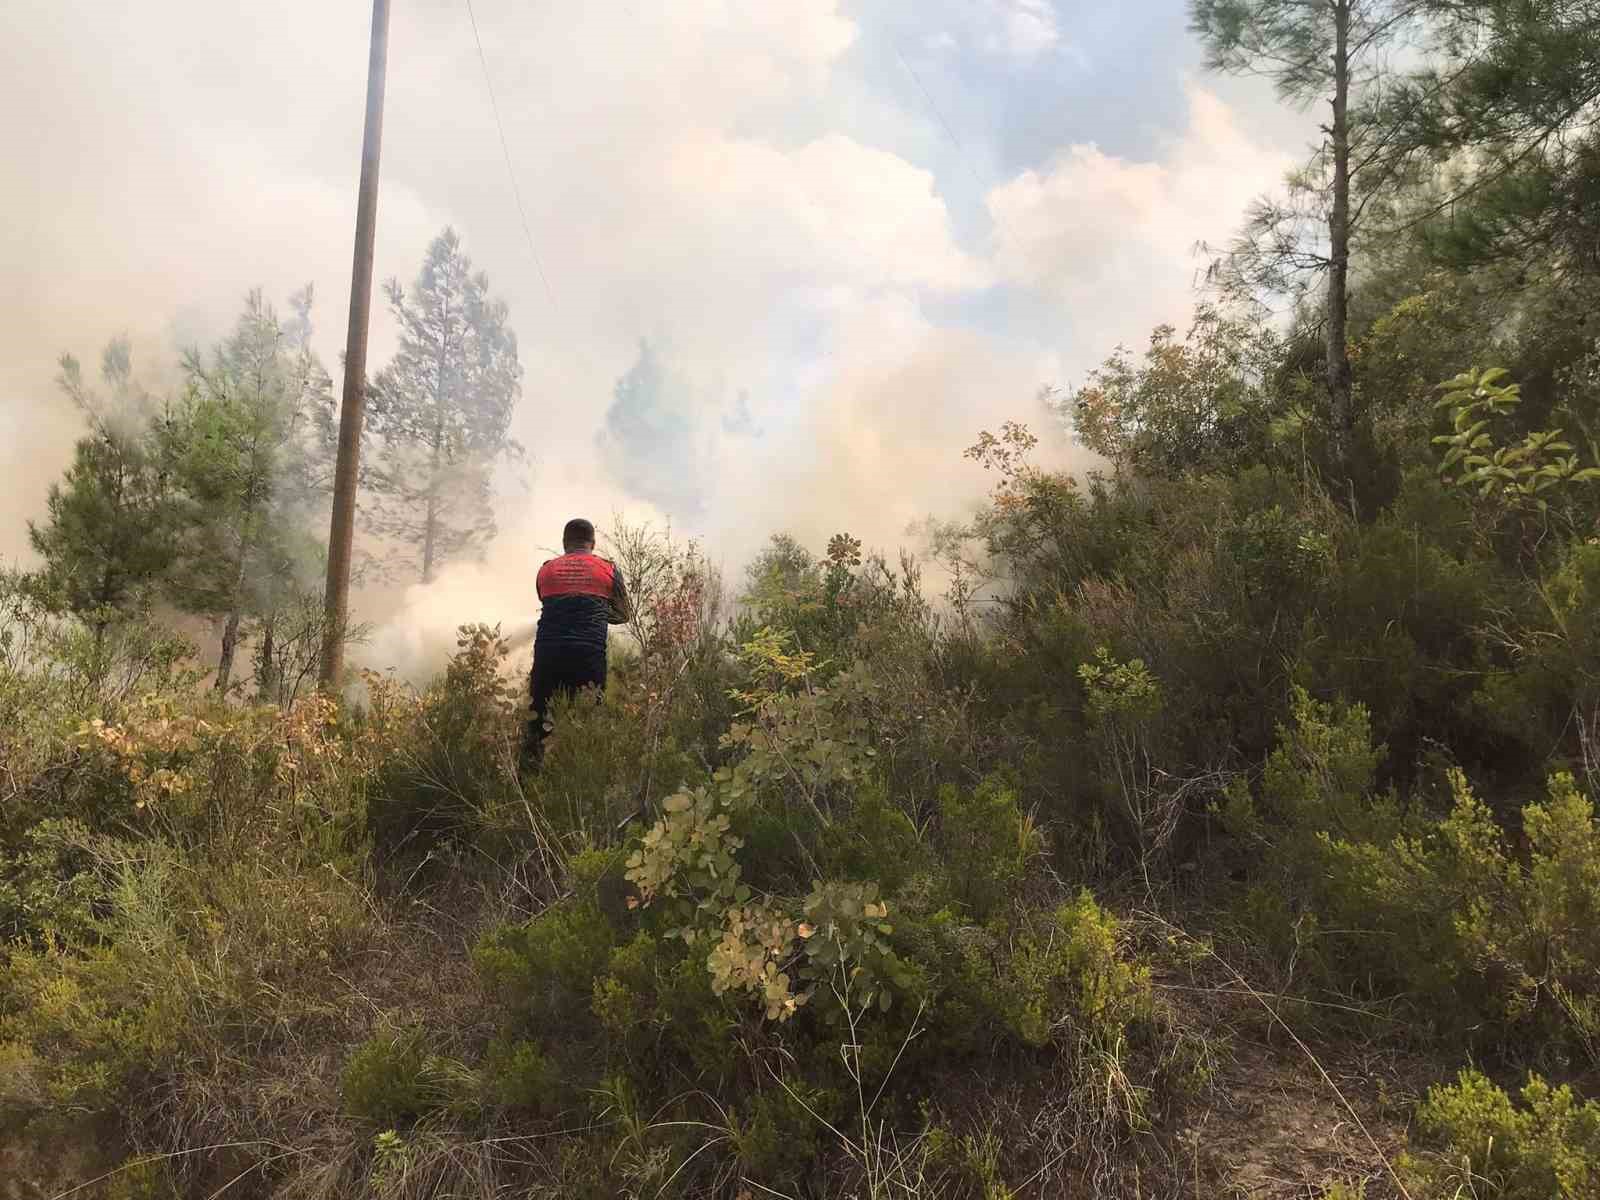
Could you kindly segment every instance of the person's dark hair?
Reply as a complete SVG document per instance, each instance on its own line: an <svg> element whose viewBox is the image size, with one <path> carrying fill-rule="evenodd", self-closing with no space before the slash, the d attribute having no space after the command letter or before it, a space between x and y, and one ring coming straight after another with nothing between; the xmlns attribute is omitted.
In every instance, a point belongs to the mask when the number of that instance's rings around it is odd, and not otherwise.
<svg viewBox="0 0 1600 1200"><path fill-rule="evenodd" d="M579 518L568 521L563 530L563 548L569 550L582 546L593 546L595 542L595 528L589 520Z"/></svg>

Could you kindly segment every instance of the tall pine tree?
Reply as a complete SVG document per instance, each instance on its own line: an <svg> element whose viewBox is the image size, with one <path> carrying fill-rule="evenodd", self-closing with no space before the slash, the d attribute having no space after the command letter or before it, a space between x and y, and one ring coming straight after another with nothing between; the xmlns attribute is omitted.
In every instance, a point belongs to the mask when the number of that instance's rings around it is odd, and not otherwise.
<svg viewBox="0 0 1600 1200"><path fill-rule="evenodd" d="M1310 167L1293 178L1290 204L1260 204L1228 264L1235 281L1246 289L1290 290L1314 278L1324 284L1324 364L1329 413L1329 445L1335 471L1349 480L1361 431L1348 344L1349 274L1353 244L1369 200L1380 195L1407 169L1421 144L1398 135L1406 127L1388 111L1395 103L1415 101L1407 90L1391 88L1385 70L1388 52L1424 19L1428 0L1191 0L1191 28L1202 38L1210 70L1270 77L1285 100L1302 106L1324 100L1329 108L1323 143Z"/></svg>
<svg viewBox="0 0 1600 1200"><path fill-rule="evenodd" d="M220 621L222 636L215 687L227 692L245 619L267 616L283 603L301 572L309 515L326 472L319 464L332 401L329 377L293 329L287 332L259 290L251 292L233 333L208 358L193 350L184 357L187 386L182 409L167 431L166 454L187 505L184 533L172 585L175 600L184 608ZM309 291L300 312L308 333Z"/></svg>
<svg viewBox="0 0 1600 1200"><path fill-rule="evenodd" d="M490 297L487 275L474 271L456 233L447 227L430 245L414 288L409 294L393 279L386 285L391 309L401 328L400 349L373 382L368 429L378 443L366 479L375 499L367 522L402 548L398 557L426 583L448 561L477 553L493 535L492 470L498 460L521 452L509 435L510 421L521 390L522 371L506 305Z"/></svg>
<svg viewBox="0 0 1600 1200"><path fill-rule="evenodd" d="M148 598L173 556L173 510L169 489L152 448L149 398L134 384L130 347L125 338L108 344L102 358L101 376L110 393L103 396L86 385L79 362L69 354L62 355L58 385L87 417L91 431L75 445L74 458L62 482L50 487L44 523L29 522L30 542L45 564L41 579L50 598L93 627L98 648L109 626Z"/></svg>

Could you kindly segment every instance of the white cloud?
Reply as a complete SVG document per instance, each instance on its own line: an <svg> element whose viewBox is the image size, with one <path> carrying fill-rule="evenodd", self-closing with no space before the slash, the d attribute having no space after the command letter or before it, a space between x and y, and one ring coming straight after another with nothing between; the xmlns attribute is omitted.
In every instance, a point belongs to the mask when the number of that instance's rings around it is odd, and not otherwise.
<svg viewBox="0 0 1600 1200"><path fill-rule="evenodd" d="M738 246L746 270L812 285L838 283L951 290L979 285L986 279L986 267L956 247L946 206L936 191L932 174L896 156L834 134L788 151L755 141L720 137L686 138L667 150L662 175L665 186L656 203L674 206L670 214L681 239L709 236L725 246Z"/></svg>
<svg viewBox="0 0 1600 1200"><path fill-rule="evenodd" d="M917 24L924 28L932 24L933 30L916 34L916 41L935 53L950 54L964 46L987 55L1022 61L1035 60L1047 54L1066 52L1074 58L1081 58L1066 42L1054 0L920 0L915 10ZM887 6L895 0L878 0Z"/></svg>
<svg viewBox="0 0 1600 1200"><path fill-rule="evenodd" d="M988 204L998 228L996 261L1003 276L1054 297L1075 329L1099 339L1103 350L1162 321L1181 321L1192 305L1192 285L1202 264L1195 252L1198 242L1222 239L1237 226L1250 199L1276 186L1293 160L1278 148L1254 140L1241 125L1238 114L1210 91L1190 85L1188 125L1159 158L1138 162L1109 155L1093 144L1071 146L1044 170L1026 172L990 193Z"/></svg>
<svg viewBox="0 0 1600 1200"><path fill-rule="evenodd" d="M1049 0L989 0L1001 27L997 41L1007 52L1020 57L1031 57L1056 48L1063 41L1054 6Z"/></svg>

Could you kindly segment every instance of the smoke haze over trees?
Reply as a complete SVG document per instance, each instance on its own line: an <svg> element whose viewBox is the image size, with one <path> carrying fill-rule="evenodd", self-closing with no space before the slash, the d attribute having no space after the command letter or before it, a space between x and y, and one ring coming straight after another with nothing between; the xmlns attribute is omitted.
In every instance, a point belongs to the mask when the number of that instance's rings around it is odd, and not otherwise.
<svg viewBox="0 0 1600 1200"><path fill-rule="evenodd" d="M430 243L415 286L409 293L394 279L384 289L401 332L398 353L372 382L367 429L372 439L365 481L373 498L366 508L368 527L400 546L400 560L427 585L441 565L464 556L478 556L496 532L491 490L493 471L503 458L521 458L521 447L507 435L521 389L522 370L505 303L490 297L488 275L474 271L456 233L448 228Z"/></svg>
<svg viewBox="0 0 1600 1200"><path fill-rule="evenodd" d="M169 587L180 608L217 619L222 629L215 688L221 693L229 690L242 623L249 617L270 621L298 581L311 577L315 556L310 527L327 471L316 462L327 457L332 393L327 371L292 340L259 290L250 292L233 334L207 356L197 349L185 355L186 392L176 412L161 428L162 451L183 506L177 560ZM297 321L309 322L309 298L298 304Z"/></svg>
<svg viewBox="0 0 1600 1200"><path fill-rule="evenodd" d="M126 612L147 603L175 557L175 525L171 490L162 470L151 427L151 402L133 380L130 348L126 340L113 339L102 354L101 378L111 394L98 395L84 379L80 363L68 353L61 356L58 386L83 415L91 430L75 445L73 461L60 482L49 487L46 520L28 525L30 543L45 565L39 581L52 600L88 623L100 642L108 625Z"/></svg>
<svg viewBox="0 0 1600 1200"><path fill-rule="evenodd" d="M0 329L0 405L15 415L16 565L0 563L0 1180L20 1200L409 1200L437 1196L1126 1200L1584 1200L1600 1194L1600 293L1593 243L1600 6L1487 0L1174 0L1072 9L1056 0L428 7L397 12L380 241L390 304L378 323L360 500L362 549L391 568L356 592L353 669L325 692L317 679L336 400L312 285L346 268L359 29L341 12L93 12L66 1L19 15L1 82L33 104L0 169L30 228L0 233L23 299ZM634 602L611 644L604 694L556 700L540 767L520 770L535 569L572 515L594 518ZM96 371L53 348L103 346Z"/></svg>

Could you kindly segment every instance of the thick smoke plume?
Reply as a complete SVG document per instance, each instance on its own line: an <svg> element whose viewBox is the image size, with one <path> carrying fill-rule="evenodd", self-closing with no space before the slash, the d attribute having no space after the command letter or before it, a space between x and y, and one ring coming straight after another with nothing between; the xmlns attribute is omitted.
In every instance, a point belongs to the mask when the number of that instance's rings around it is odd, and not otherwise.
<svg viewBox="0 0 1600 1200"><path fill-rule="evenodd" d="M412 279L430 238L448 223L509 305L526 375L512 434L529 450L527 477L503 481L496 539L483 562L450 566L428 589L402 583L358 594L359 615L377 626L356 660L418 678L441 664L459 623L484 620L523 633L537 613L532 576L573 514L606 524L616 512L697 538L730 581L773 532L788 531L815 549L843 530L892 555L914 521L963 517L993 482L961 455L982 429L1020 418L1045 433L1034 399L1042 384L1071 385L1120 342L1139 344L1154 324L1188 319L1199 239L1224 239L1249 198L1271 187L1299 148L1252 135L1273 97L1204 92L1187 83L1182 21L1171 21L1171 45L1140 48L1139 124L1095 98L1123 87L1121 32L1071 23L1047 0L905 5L837 0L692 1L671 5L491 5L478 12L511 160L507 161L469 26L457 5L400 5L393 19L376 278ZM294 0L270 11L209 4L180 14L62 0L19 20L0 87L35 119L0 125L0 182L10 203L0 235L0 272L10 285L0 328L0 558L26 558L25 526L69 458L77 417L53 393L56 355L68 348L89 362L109 336L128 329L144 369L222 336L251 286L282 302L309 279L319 288L317 350L336 376L342 343L368 26L361 11ZM395 330L378 310L368 357L375 371L394 354ZM1082 464L1063 436L1039 447L1047 465Z"/></svg>

